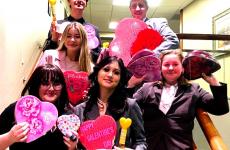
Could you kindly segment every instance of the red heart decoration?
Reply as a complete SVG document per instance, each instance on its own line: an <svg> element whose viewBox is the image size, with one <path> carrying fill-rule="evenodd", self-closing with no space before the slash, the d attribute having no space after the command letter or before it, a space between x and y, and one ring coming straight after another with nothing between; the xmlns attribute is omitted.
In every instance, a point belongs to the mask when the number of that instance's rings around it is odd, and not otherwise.
<svg viewBox="0 0 230 150"><path fill-rule="evenodd" d="M81 142L87 150L104 149L112 149L116 133L116 123L114 119L110 116L106 115L104 115L99 117L95 120L92 120L86 121L82 123L79 129L79 138Z"/></svg>
<svg viewBox="0 0 230 150"><path fill-rule="evenodd" d="M84 72L66 71L65 70L64 75L65 79L67 88L67 90L70 102L73 106L75 106L81 102L87 91L89 87L88 73Z"/></svg>
<svg viewBox="0 0 230 150"><path fill-rule="evenodd" d="M130 62L127 67L128 69L134 76L139 78L145 75L144 81L150 82L151 81L157 81L161 79L160 62L159 58L156 57L155 53L149 50L143 50L145 51L140 51L134 55L134 56Z"/></svg>
<svg viewBox="0 0 230 150"><path fill-rule="evenodd" d="M40 101L37 97L30 95L21 98L17 101L15 109L15 115L16 121L17 123L26 122L29 124L30 129L27 136L28 136L26 142L28 143L35 140L44 135L56 124L56 121L58 117L58 112L54 104L48 102L44 102Z"/></svg>
<svg viewBox="0 0 230 150"><path fill-rule="evenodd" d="M137 36L140 31L148 28L148 26L142 21L138 19L132 18L125 18L121 20L116 28L115 33L115 37L109 46L110 55L114 56L114 55L122 59L126 67L131 58L130 53L130 51L131 47Z"/></svg>
<svg viewBox="0 0 230 150"><path fill-rule="evenodd" d="M187 54L182 63L184 68L184 75L186 79L192 80L197 79L202 77L202 73L206 73L204 74L209 75L214 72L215 72L221 68L220 64L211 56L208 52L200 50L194 50L188 53Z"/></svg>

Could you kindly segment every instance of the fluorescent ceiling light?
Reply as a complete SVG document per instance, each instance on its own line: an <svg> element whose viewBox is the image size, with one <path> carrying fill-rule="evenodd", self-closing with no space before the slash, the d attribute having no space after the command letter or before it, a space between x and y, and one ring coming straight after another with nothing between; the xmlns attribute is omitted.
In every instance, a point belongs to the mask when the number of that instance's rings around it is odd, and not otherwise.
<svg viewBox="0 0 230 150"><path fill-rule="evenodd" d="M118 22L110 22L109 24L109 28L112 29L116 29L116 28L118 24Z"/></svg>
<svg viewBox="0 0 230 150"><path fill-rule="evenodd" d="M129 6L130 0L113 0L113 5L120 6ZM161 2L161 0L147 0L149 7L153 6L154 7L160 6L159 5Z"/></svg>

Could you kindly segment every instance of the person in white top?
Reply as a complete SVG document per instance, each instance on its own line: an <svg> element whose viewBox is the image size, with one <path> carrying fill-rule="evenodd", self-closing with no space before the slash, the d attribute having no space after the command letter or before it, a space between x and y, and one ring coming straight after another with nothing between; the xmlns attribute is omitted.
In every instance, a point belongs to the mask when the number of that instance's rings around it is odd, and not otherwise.
<svg viewBox="0 0 230 150"><path fill-rule="evenodd" d="M72 22L67 25L61 37L59 45L57 49L46 51L44 53L37 66L42 65L47 63L50 64L54 64L60 67L60 68L63 72L68 70L72 70L77 72L82 71L89 73L90 73L93 66L93 64L91 61L90 51L87 45L87 37L86 32L81 24L76 22Z"/></svg>

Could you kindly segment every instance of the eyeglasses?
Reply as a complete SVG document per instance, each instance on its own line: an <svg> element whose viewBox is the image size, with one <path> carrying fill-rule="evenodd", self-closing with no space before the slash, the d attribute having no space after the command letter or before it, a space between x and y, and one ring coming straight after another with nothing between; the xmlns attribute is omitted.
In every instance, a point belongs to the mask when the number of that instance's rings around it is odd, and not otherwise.
<svg viewBox="0 0 230 150"><path fill-rule="evenodd" d="M41 84L41 87L46 90L50 89L51 87L52 84L53 89L57 91L61 90L62 88L62 84L58 83L54 84L48 83L50 84Z"/></svg>
<svg viewBox="0 0 230 150"><path fill-rule="evenodd" d="M136 9L137 7L137 6L141 9L145 8L147 6L143 3L133 3L133 5L132 3L130 7L133 9Z"/></svg>

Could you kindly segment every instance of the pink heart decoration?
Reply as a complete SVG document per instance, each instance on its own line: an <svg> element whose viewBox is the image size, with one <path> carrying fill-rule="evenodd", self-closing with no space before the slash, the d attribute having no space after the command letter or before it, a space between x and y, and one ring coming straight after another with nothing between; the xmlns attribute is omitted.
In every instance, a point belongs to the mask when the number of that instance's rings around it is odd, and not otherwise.
<svg viewBox="0 0 230 150"><path fill-rule="evenodd" d="M64 135L68 137L73 138L73 139L77 137L74 135L73 135L72 131L77 131L79 129L80 125L80 120L78 116L74 114L70 114L72 115L63 115L59 117L58 116L57 125L59 129L63 134Z"/></svg>
<svg viewBox="0 0 230 150"><path fill-rule="evenodd" d="M104 149L112 149L114 138L115 140L116 130L116 123L114 119L110 116L106 115L104 115L99 117L95 120L92 120L86 121L82 123L79 129L79 137L81 142L85 147L87 150Z"/></svg>
<svg viewBox="0 0 230 150"><path fill-rule="evenodd" d="M140 51L134 55L134 56L130 62L127 67L130 72L132 72L133 75L138 78L143 77L141 76L145 75L144 81L150 82L153 81L157 81L161 79L160 62L159 58L157 58L155 54L153 52L146 50L142 51ZM150 54L151 53L153 54Z"/></svg>
<svg viewBox="0 0 230 150"><path fill-rule="evenodd" d="M84 72L66 71L64 73L67 89L68 94L70 102L73 106L75 106L80 103L83 99L89 87L88 73Z"/></svg>
<svg viewBox="0 0 230 150"><path fill-rule="evenodd" d="M92 25L88 24L84 25L84 26L87 33L88 45L89 49L94 49L98 47L99 45L99 41L97 37L96 36L96 32Z"/></svg>
<svg viewBox="0 0 230 150"><path fill-rule="evenodd" d="M138 19L132 18L125 18L120 21L115 31L115 37L111 43L110 42L109 50L110 55L114 55L122 59L126 67L131 58L130 53L131 48L133 43L137 37L138 33L142 30L147 29L148 27L144 22Z"/></svg>
<svg viewBox="0 0 230 150"><path fill-rule="evenodd" d="M58 112L54 104L48 102L44 102L40 101L37 97L30 95L26 96L24 96L17 101L15 109L15 114L16 122L18 123L25 122L29 123L29 128L30 128L26 142L28 143L33 141L37 139L46 134L56 123L56 121L58 117Z"/></svg>

